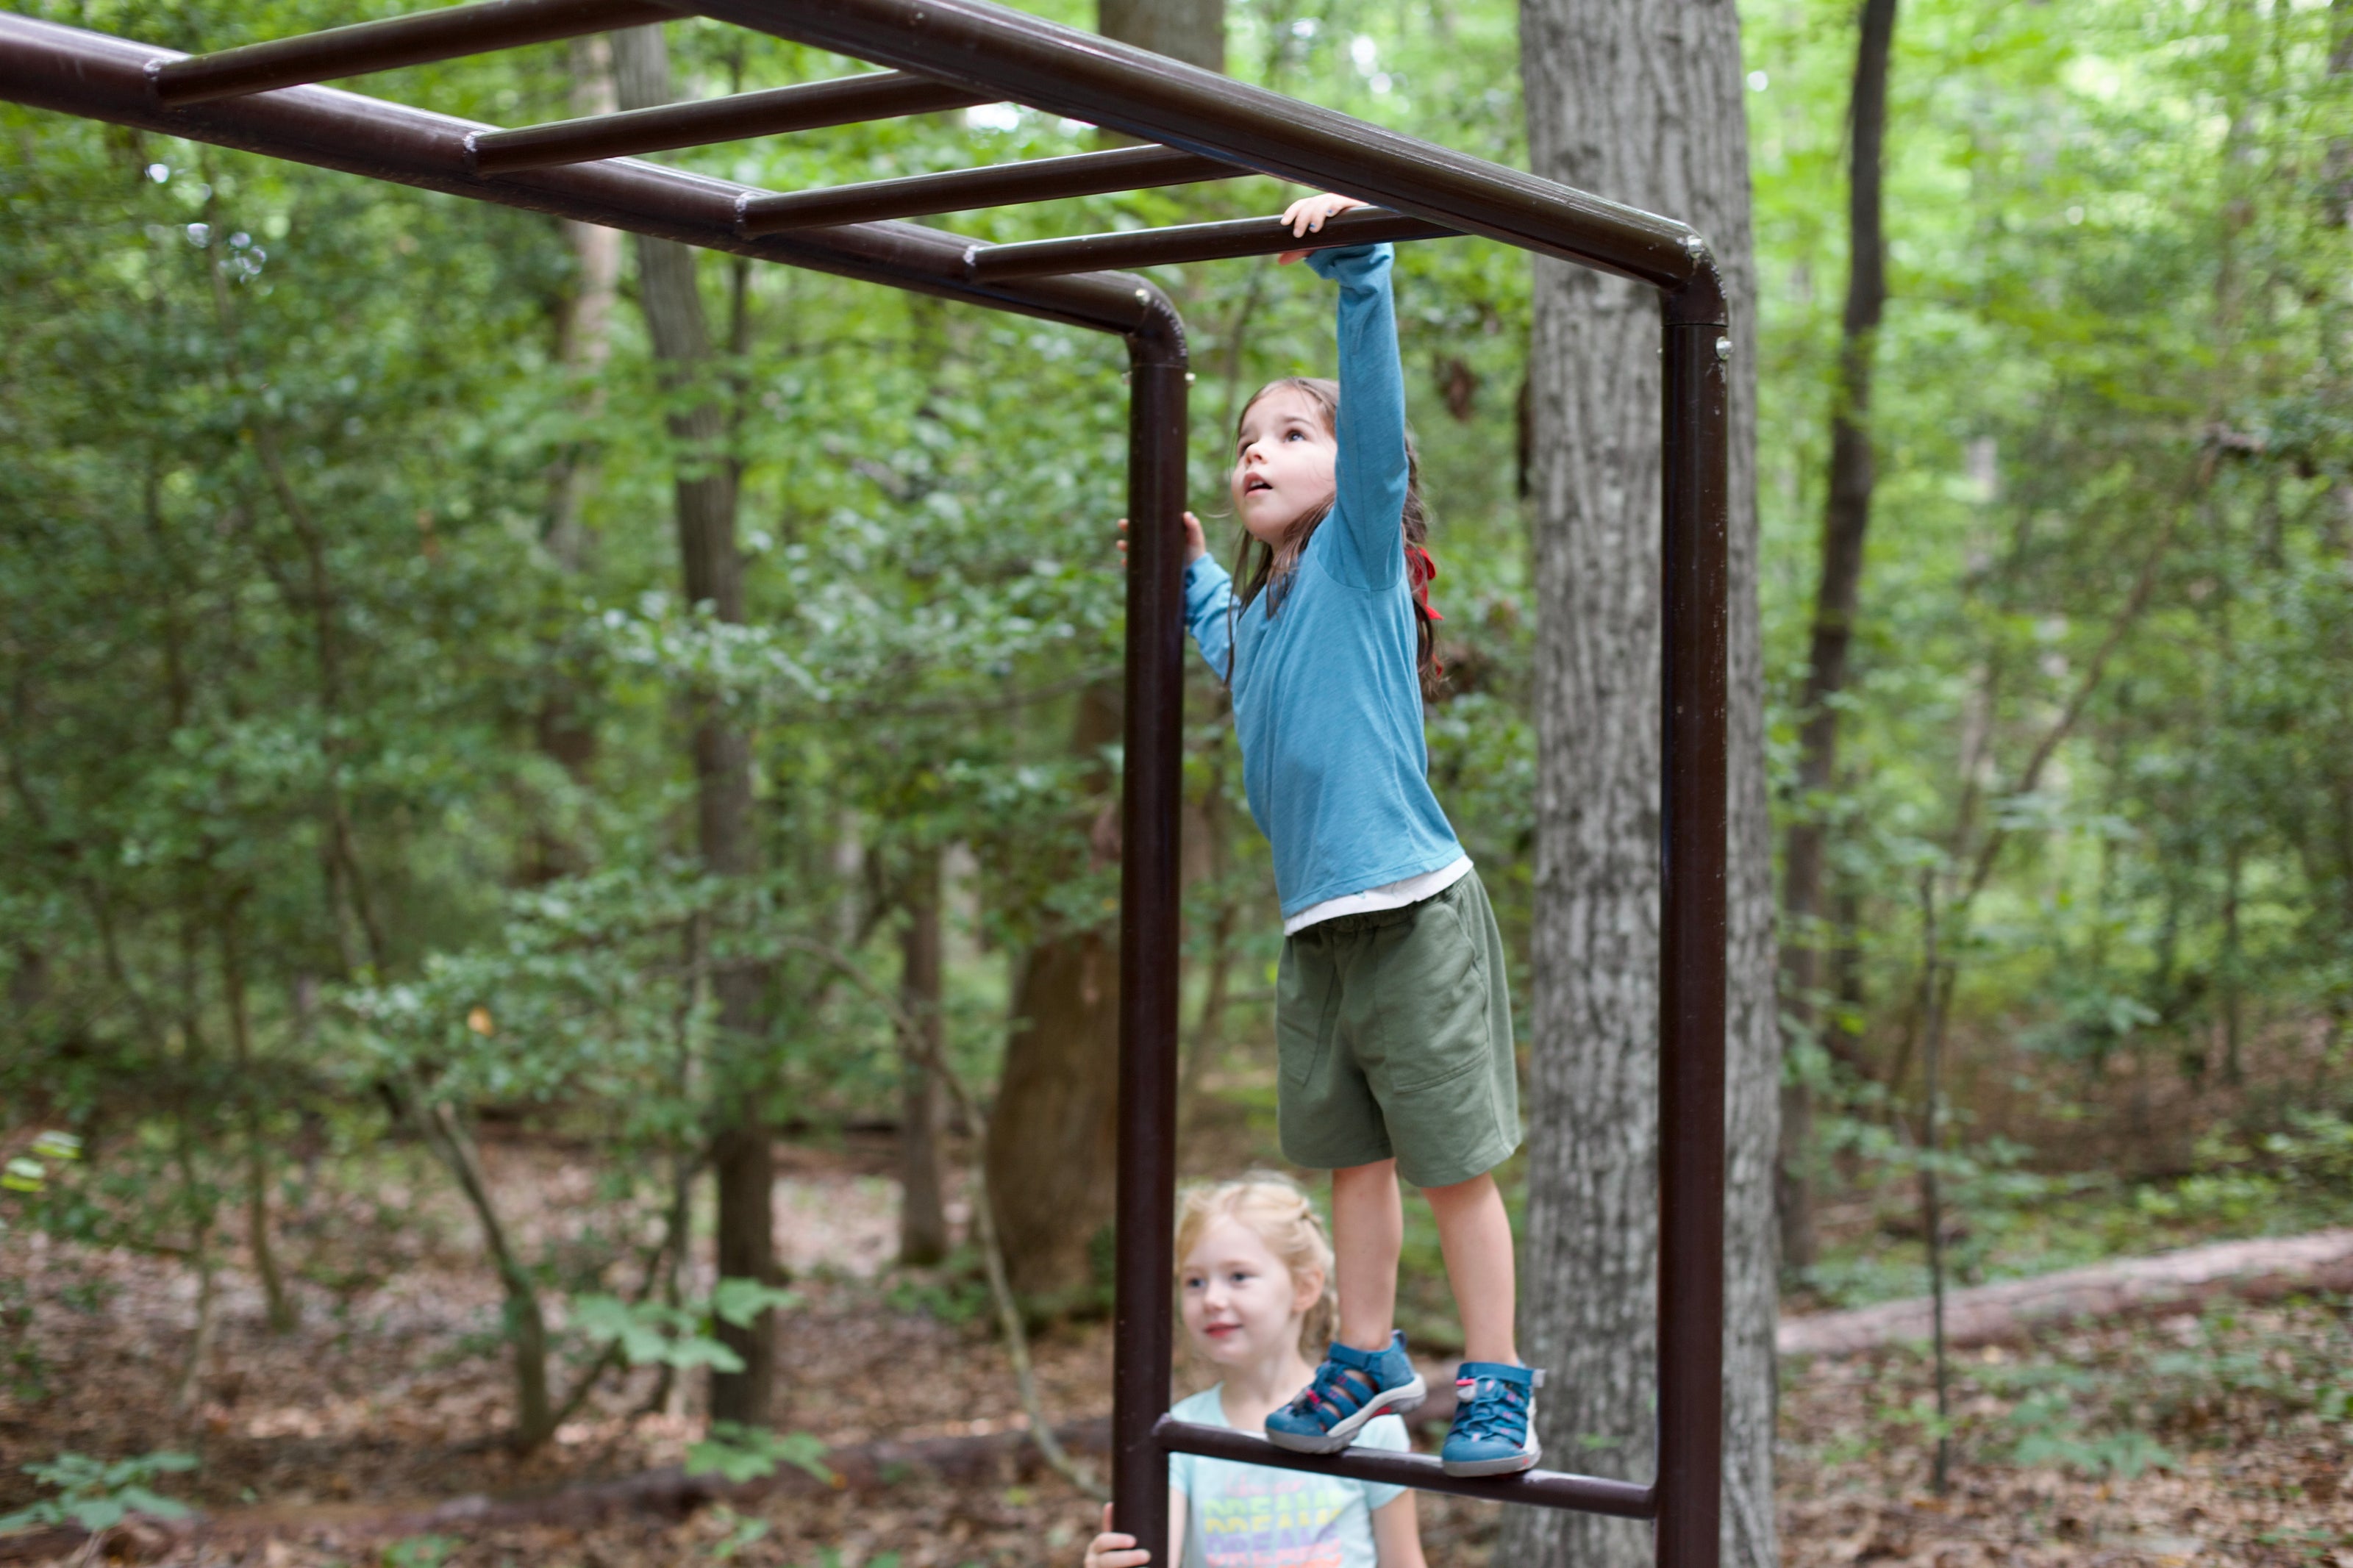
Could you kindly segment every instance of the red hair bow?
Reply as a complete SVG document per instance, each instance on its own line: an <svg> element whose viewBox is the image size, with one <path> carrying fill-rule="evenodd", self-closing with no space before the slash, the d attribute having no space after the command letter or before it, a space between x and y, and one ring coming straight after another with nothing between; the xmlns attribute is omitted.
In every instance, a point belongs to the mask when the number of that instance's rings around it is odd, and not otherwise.
<svg viewBox="0 0 2353 1568"><path fill-rule="evenodd" d="M1444 618L1431 605L1429 598L1429 585L1439 574L1439 570L1433 559L1424 548L1409 542L1404 548L1413 596L1427 618L1433 623Z"/></svg>
<svg viewBox="0 0 2353 1568"><path fill-rule="evenodd" d="M1409 582L1413 597L1427 620L1434 624L1444 618L1429 601L1429 584L1439 575L1439 568L1426 549L1408 542L1405 550ZM1435 636L1432 632L1433 653L1430 674L1434 679L1443 679L1444 667L1434 658Z"/></svg>

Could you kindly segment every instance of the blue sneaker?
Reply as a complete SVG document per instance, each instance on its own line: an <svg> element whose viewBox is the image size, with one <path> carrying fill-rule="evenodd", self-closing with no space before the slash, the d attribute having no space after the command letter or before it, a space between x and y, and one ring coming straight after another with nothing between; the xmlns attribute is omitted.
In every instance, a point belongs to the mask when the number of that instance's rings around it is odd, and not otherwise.
<svg viewBox="0 0 2353 1568"><path fill-rule="evenodd" d="M1419 1407L1427 1395L1427 1386L1406 1353L1404 1334L1397 1331L1388 1351L1366 1352L1335 1341L1316 1372L1312 1384L1287 1405L1268 1415L1264 1434L1274 1446L1295 1452L1327 1454L1345 1449L1369 1421L1385 1413L1402 1414Z"/></svg>
<svg viewBox="0 0 2353 1568"><path fill-rule="evenodd" d="M1504 1363L1466 1362L1458 1372L1458 1405L1440 1455L1443 1471L1450 1476L1474 1477L1517 1473L1535 1467L1542 1451L1533 1430L1535 1388L1542 1385L1544 1373L1540 1370Z"/></svg>

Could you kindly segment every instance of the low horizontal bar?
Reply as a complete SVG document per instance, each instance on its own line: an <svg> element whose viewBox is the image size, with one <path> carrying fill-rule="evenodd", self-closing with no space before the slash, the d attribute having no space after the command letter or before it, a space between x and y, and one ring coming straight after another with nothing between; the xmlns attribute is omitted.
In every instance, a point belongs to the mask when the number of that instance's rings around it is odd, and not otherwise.
<svg viewBox="0 0 2353 1568"><path fill-rule="evenodd" d="M1453 237L1460 231L1410 216L1376 208L1352 210L1327 220L1321 231L1296 238L1274 216L975 247L968 259L975 280L994 280L1105 268L1116 269L1393 241Z"/></svg>
<svg viewBox="0 0 2353 1568"><path fill-rule="evenodd" d="M475 4L336 28L153 64L149 68L158 98L165 107L178 107L227 98L672 19L673 10L642 0L482 0Z"/></svg>
<svg viewBox="0 0 2353 1568"><path fill-rule="evenodd" d="M989 100L986 96L902 71L881 72L480 134L472 143L476 169L484 175L784 133L867 121L968 108Z"/></svg>
<svg viewBox="0 0 2353 1568"><path fill-rule="evenodd" d="M1016 204L1232 177L1250 173L1214 159L1156 146L1129 148L757 197L746 204L740 220L743 233L754 236L800 228L971 210Z"/></svg>
<svg viewBox="0 0 2353 1568"><path fill-rule="evenodd" d="M1657 1510L1655 1489L1629 1482L1536 1469L1512 1476L1463 1478L1447 1476L1437 1458L1356 1447L1331 1455L1299 1454L1277 1448L1263 1438L1226 1427L1183 1422L1164 1415L1154 1426L1153 1437L1165 1450L1211 1457L1241 1463L1324 1474L1497 1501L1589 1512L1637 1520L1654 1519Z"/></svg>

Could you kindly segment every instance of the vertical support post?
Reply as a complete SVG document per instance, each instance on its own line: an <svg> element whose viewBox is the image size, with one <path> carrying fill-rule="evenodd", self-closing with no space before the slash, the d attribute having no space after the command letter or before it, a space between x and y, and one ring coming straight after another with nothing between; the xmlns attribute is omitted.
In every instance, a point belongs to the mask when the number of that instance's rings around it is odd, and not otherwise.
<svg viewBox="0 0 2353 1568"><path fill-rule="evenodd" d="M1724 1238L1727 816L1728 339L1723 297L1711 268L1664 300L1662 329L1662 700L1659 1352L1656 1561L1660 1568L1717 1568L1723 1459Z"/></svg>
<svg viewBox="0 0 2353 1568"><path fill-rule="evenodd" d="M1155 294L1154 326L1132 334L1122 858L1113 1458L1115 1528L1136 1538L1156 1563L1172 1563L1167 1539L1167 1457L1152 1434L1169 1404L1177 1061L1184 538L1187 378L1181 323Z"/></svg>

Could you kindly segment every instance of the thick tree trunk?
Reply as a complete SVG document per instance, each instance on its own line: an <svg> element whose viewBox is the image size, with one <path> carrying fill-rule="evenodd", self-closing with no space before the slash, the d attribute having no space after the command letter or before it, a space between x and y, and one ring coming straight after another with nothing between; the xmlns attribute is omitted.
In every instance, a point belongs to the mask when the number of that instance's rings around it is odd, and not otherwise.
<svg viewBox="0 0 2353 1568"><path fill-rule="evenodd" d="M1225 0L1098 0L1098 30L1104 36L1141 47L1182 61L1220 72L1225 69Z"/></svg>
<svg viewBox="0 0 2353 1568"><path fill-rule="evenodd" d="M725 449L727 418L716 385L696 385L710 376L712 347L696 281L694 250L676 243L638 237L639 300L667 384L705 393L683 401L669 419L677 456L674 487L678 539L686 595L692 604L709 604L720 620L739 624L744 619L743 568L735 537L737 472ZM744 1087L739 1104L724 1108L715 1132L712 1162L718 1201L716 1258L719 1276L775 1282L772 1148L757 1106L760 1071L742 1070L723 1076ZM697 782L697 844L705 868L716 877L741 877L755 869L748 736L714 706L698 698L692 752ZM763 1311L747 1329L722 1323L716 1332L745 1363L742 1373L712 1373L710 1412L714 1419L756 1424L766 1421L774 1377L773 1312ZM642 109L671 100L662 30L647 26L612 36L620 108ZM721 968L712 978L721 1029L730 1050L754 1050L764 1034L763 976L751 965Z"/></svg>
<svg viewBox="0 0 2353 1568"><path fill-rule="evenodd" d="M924 1037L923 1054L902 1053L902 1200L899 1254L902 1264L935 1264L947 1254L949 1243L938 1148L943 1098L932 1062L943 1052L943 942L941 914L941 858L936 847L915 850L903 898L907 920L902 933L902 1004Z"/></svg>
<svg viewBox="0 0 2353 1568"><path fill-rule="evenodd" d="M1817 1029L1822 933L1819 930L1826 833L1819 802L1835 785L1841 694L1845 687L1875 479L1870 418L1875 341L1885 301L1883 184L1888 65L1898 0L1863 0L1851 110L1850 269L1835 396L1820 572L1803 700L1797 800L1785 842L1781 960L1783 1010L1798 1033ZM1803 1081L1794 1079L1784 1088L1778 1201L1785 1264L1810 1267L1816 1256L1808 1161L1812 1121L1810 1091Z"/></svg>
<svg viewBox="0 0 2353 1568"><path fill-rule="evenodd" d="M1092 1239L1111 1219L1116 1100L1118 981L1116 929L1109 924L1047 936L1018 960L1011 1001L1012 1025L987 1146L986 1171L1011 1282L1017 1291L1049 1310L1080 1303L1092 1291ZM1082 693L1071 742L1076 755L1092 758L1122 733L1120 689L1113 682L1096 682ZM1090 799L1107 791L1111 780L1098 773L1085 792ZM1111 847L1097 834L1097 853Z"/></svg>
<svg viewBox="0 0 2353 1568"><path fill-rule="evenodd" d="M1522 1268L1525 1352L1552 1373L1541 1407L1542 1438L1556 1461L1599 1473L1642 1479L1652 1472L1657 1215L1659 689L1659 306L1649 289L1558 262L1537 260L1529 410L1537 598L1538 817L1528 1194ZM1637 0L1522 0L1524 76L1535 172L1694 223L1724 268L1732 310L1730 921L1725 1562L1757 1568L1777 1561L1770 1476L1776 1263L1771 1214L1780 1044L1774 1009L1769 830L1765 789L1755 499L1754 293L1738 19L1730 0L1664 7ZM1507 1513L1496 1563L1605 1568L1651 1560L1646 1531L1591 1515L1520 1509Z"/></svg>

